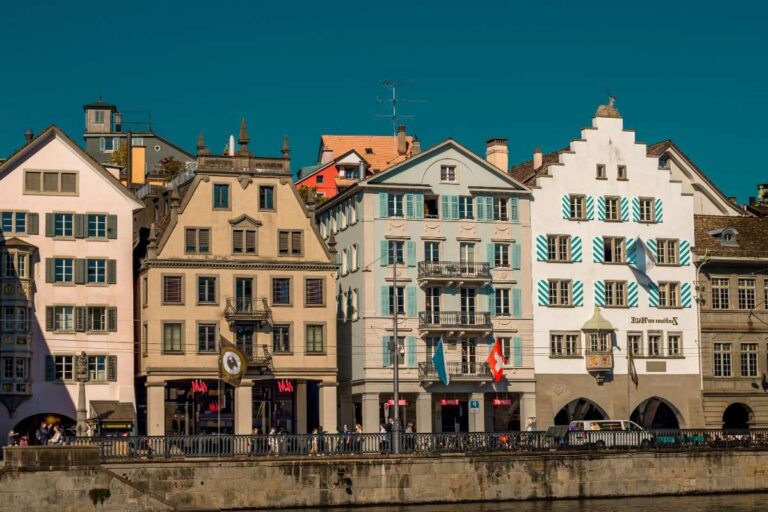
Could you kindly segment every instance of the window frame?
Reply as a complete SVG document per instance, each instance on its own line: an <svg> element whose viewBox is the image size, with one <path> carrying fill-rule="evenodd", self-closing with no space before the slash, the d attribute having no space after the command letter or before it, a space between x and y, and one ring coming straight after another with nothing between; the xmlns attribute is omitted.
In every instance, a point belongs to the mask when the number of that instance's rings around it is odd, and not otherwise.
<svg viewBox="0 0 768 512"><path fill-rule="evenodd" d="M221 182L213 182L212 185L212 210L221 210L226 211L231 210L231 187L229 183ZM225 188L226 192L225 199L224 201L225 203L223 206L220 202L217 206L217 201L220 201L222 199L220 194L216 192L222 188Z"/></svg>
<svg viewBox="0 0 768 512"><path fill-rule="evenodd" d="M219 305L219 282L218 275L206 274L196 274L196 305L204 306L215 305ZM208 280L213 279L213 300L201 300L201 286L203 280ZM206 289L206 293L210 290Z"/></svg>
<svg viewBox="0 0 768 512"><path fill-rule="evenodd" d="M279 257L300 257L304 255L304 249L305 243L303 230L278 230L277 252ZM283 234L287 234L287 253L283 254L280 242L280 238ZM294 237L296 234L300 235L301 242L300 243L301 247L297 254L294 247Z"/></svg>
<svg viewBox="0 0 768 512"><path fill-rule="evenodd" d="M185 274L173 273L175 274L161 274L161 305L185 305ZM180 301L167 301L166 289L167 285L166 283L168 278L178 278L180 281L179 285L180 293Z"/></svg>
<svg viewBox="0 0 768 512"><path fill-rule="evenodd" d="M325 292L326 284L325 279L321 277L313 277L305 276L303 290L304 288L304 307L326 307L326 290ZM309 298L309 285L310 281L320 281L320 289L321 299L319 303L310 303Z"/></svg>
<svg viewBox="0 0 768 512"><path fill-rule="evenodd" d="M547 262L572 262L571 249L571 235L553 234L551 235L547 235ZM565 259L561 258L563 249L565 249ZM554 250L555 254L554 258L551 257L551 250Z"/></svg>
<svg viewBox="0 0 768 512"><path fill-rule="evenodd" d="M495 316L500 317L511 317L512 307L511 288L502 287L504 288L495 288Z"/></svg>
<svg viewBox="0 0 768 512"><path fill-rule="evenodd" d="M628 285L627 281L619 280L604 280L605 288L605 308L615 308L622 309L628 307L627 297L628 293ZM609 301L609 297L614 300Z"/></svg>
<svg viewBox="0 0 768 512"><path fill-rule="evenodd" d="M712 376L718 378L731 378L733 375L733 359L732 355L733 347L733 342L721 342L715 341L713 344L713 355Z"/></svg>
<svg viewBox="0 0 768 512"><path fill-rule="evenodd" d="M185 354L185 341L184 337L185 331L185 320L170 320L166 321L161 321L161 353L170 355ZM167 349L166 328L167 326L179 325L179 350Z"/></svg>
<svg viewBox="0 0 768 512"><path fill-rule="evenodd" d="M549 342L549 358L581 358L581 331L550 331ZM560 341L556 344L553 339L556 337L561 337ZM557 345L558 349L554 350Z"/></svg>
<svg viewBox="0 0 768 512"><path fill-rule="evenodd" d="M184 230L184 253L187 255L208 255L212 254L212 229L208 227L186 226ZM208 236L208 244L205 251L201 251L200 240L200 233L207 230ZM187 244L189 235L190 232L194 232L195 244L194 250L190 250L190 246Z"/></svg>
<svg viewBox="0 0 768 512"><path fill-rule="evenodd" d="M554 307L573 307L573 280L567 279L548 279L548 288L549 306ZM555 287L554 291L555 293L555 301L552 300L553 294L553 284ZM567 300L563 301L564 291L567 293ZM563 288L563 284L565 284L565 289Z"/></svg>
<svg viewBox="0 0 768 512"><path fill-rule="evenodd" d="M472 195L459 195L458 198L458 220L475 220L474 198Z"/></svg>
<svg viewBox="0 0 768 512"><path fill-rule="evenodd" d="M656 264L660 266L679 266L680 256L680 248L679 239L663 238L657 238ZM662 262L662 253L664 257Z"/></svg>
<svg viewBox="0 0 768 512"><path fill-rule="evenodd" d="M667 341L666 346L666 356L670 358L684 358L683 341L683 333L679 331L675 331L671 332L666 332ZM673 349L672 341L672 337L676 337L678 340L674 351Z"/></svg>
<svg viewBox="0 0 768 512"><path fill-rule="evenodd" d="M90 240L104 240L108 239L108 213L92 212L90 213L86 213L84 221L85 223L85 230L86 238ZM103 231L103 235L96 234L92 235L91 232L91 222L92 218L100 218L103 220L102 227Z"/></svg>
<svg viewBox="0 0 768 512"><path fill-rule="evenodd" d="M293 354L294 350L293 343L293 322L285 322L283 323L277 323L273 324L272 331L272 353L282 355L289 355ZM288 343L288 350L277 350L275 343L275 337L278 327L282 331L283 327L287 331Z"/></svg>
<svg viewBox="0 0 768 512"><path fill-rule="evenodd" d="M586 208L586 196L582 194L569 194L569 220L583 221L587 219ZM580 215L574 215L576 209L580 209Z"/></svg>
<svg viewBox="0 0 768 512"><path fill-rule="evenodd" d="M449 165L445 164L440 166L440 183L449 183L453 184L458 183L457 165Z"/></svg>
<svg viewBox="0 0 768 512"><path fill-rule="evenodd" d="M720 311L721 310L730 310L730 291L731 277L710 276L710 287L711 309Z"/></svg>
<svg viewBox="0 0 768 512"><path fill-rule="evenodd" d="M618 196L603 196L605 205L605 215L604 222L622 222L621 213L621 198Z"/></svg>
<svg viewBox="0 0 768 512"><path fill-rule="evenodd" d="M749 341L747 342L740 342L739 349L739 377L746 378L754 378L758 376L760 371L759 364L759 342Z"/></svg>
<svg viewBox="0 0 768 512"><path fill-rule="evenodd" d="M509 207L509 199L505 197L495 196L493 198L493 220L499 222L507 222L510 220Z"/></svg>
<svg viewBox="0 0 768 512"><path fill-rule="evenodd" d="M291 276L279 275L272 275L270 278L270 302L273 307L289 307L293 306L293 279ZM276 302L276 290L275 286L279 283L287 282L287 302Z"/></svg>
<svg viewBox="0 0 768 512"><path fill-rule="evenodd" d="M753 311L757 305L757 279L754 277L737 277L737 309L741 311ZM743 284L751 282L751 285Z"/></svg>
<svg viewBox="0 0 768 512"><path fill-rule="evenodd" d="M259 185L258 196L258 211L276 211L276 187L273 185ZM262 191L271 190L271 195L270 199L271 205L269 206L262 206L262 198L263 200Z"/></svg>
<svg viewBox="0 0 768 512"><path fill-rule="evenodd" d="M663 309L678 309L682 308L681 304L680 289L680 282L668 281L659 281L657 286L658 286L659 297L658 304L658 308ZM664 299L665 304L662 304L662 299ZM671 301L672 297L675 301Z"/></svg>
<svg viewBox="0 0 768 512"><path fill-rule="evenodd" d="M24 169L23 194L27 195L66 196L79 196L79 171L75 170L31 169ZM45 174L57 173L57 191L46 191L44 183L45 178ZM62 192L62 175L73 175L75 182L75 190L72 192ZM33 190L28 187L28 174L39 174L39 190Z"/></svg>
<svg viewBox="0 0 768 512"><path fill-rule="evenodd" d="M405 218L404 203L404 193L387 192L387 218Z"/></svg>
<svg viewBox="0 0 768 512"><path fill-rule="evenodd" d="M218 322L206 320L196 321L196 353L203 355L218 354L219 325ZM201 350L201 338L202 328L209 328L213 326L213 347L205 350ZM208 346L208 340L206 340L206 346Z"/></svg>
<svg viewBox="0 0 768 512"><path fill-rule="evenodd" d="M627 263L626 239L625 237L603 236L603 256L602 261L606 264L610 264L623 265ZM610 261L608 257L609 251L611 256ZM620 256L617 262L617 254Z"/></svg>
<svg viewBox="0 0 768 512"><path fill-rule="evenodd" d="M511 244L507 242L494 242L494 267L501 268L510 269L512 265L511 264Z"/></svg>
<svg viewBox="0 0 768 512"><path fill-rule="evenodd" d="M655 198L651 197L638 197L638 205L640 216L638 222L646 224L651 224L655 223ZM650 219L644 219L644 205L648 205L648 212L650 216Z"/></svg>
<svg viewBox="0 0 768 512"><path fill-rule="evenodd" d="M305 352L306 355L325 355L327 348L327 322L309 322L304 324ZM322 336L321 341L322 345L321 350L310 350L309 339L310 328L319 328Z"/></svg>
<svg viewBox="0 0 768 512"><path fill-rule="evenodd" d="M597 165L596 163L596 179L601 180L607 180L607 177L606 166L607 165L598 163Z"/></svg>

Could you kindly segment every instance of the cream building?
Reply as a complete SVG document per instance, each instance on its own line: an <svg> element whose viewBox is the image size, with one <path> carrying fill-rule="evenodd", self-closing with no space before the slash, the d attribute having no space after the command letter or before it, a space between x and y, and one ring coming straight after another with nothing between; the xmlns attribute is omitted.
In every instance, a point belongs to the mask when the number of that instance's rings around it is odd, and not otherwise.
<svg viewBox="0 0 768 512"><path fill-rule="evenodd" d="M76 355L86 354L85 414L99 433L131 432L134 428L133 282L132 267L133 234L132 225L133 212L141 208L142 204L111 175L54 125L29 141L0 167L0 282L0 400L6 407L0 410L0 431L3 437L12 427L22 435L32 435L42 421L60 424L67 429L75 424L80 386L76 383Z"/></svg>
<svg viewBox="0 0 768 512"><path fill-rule="evenodd" d="M283 158L255 158L247 149L248 138L244 122L240 134L240 149L221 156L211 156L200 139L196 174L170 192L168 212L155 208L156 220L151 227L146 258L142 259L138 280L140 331L140 405L146 404L146 432L151 435L216 432L221 418L221 431L247 434L256 426L263 431L273 427L301 434L320 424L327 430L336 428L336 307L333 294L336 268L291 182L288 149L284 145ZM221 383L221 395L218 388L218 350L220 337L238 345L249 358L247 373L237 389Z"/></svg>

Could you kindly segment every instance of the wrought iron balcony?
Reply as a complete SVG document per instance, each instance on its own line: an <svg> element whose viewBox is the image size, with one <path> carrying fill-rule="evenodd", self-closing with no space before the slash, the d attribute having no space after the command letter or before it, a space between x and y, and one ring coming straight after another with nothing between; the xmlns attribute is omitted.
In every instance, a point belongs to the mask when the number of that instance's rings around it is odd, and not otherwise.
<svg viewBox="0 0 768 512"><path fill-rule="evenodd" d="M263 366L271 368L272 362L272 356L268 345L243 346L238 343L238 347L246 356L250 366Z"/></svg>
<svg viewBox="0 0 768 512"><path fill-rule="evenodd" d="M459 262L437 261L423 261L418 263L418 278L421 280L440 281L455 282L486 282L492 280L489 264L484 262Z"/></svg>
<svg viewBox="0 0 768 512"><path fill-rule="evenodd" d="M268 321L271 317L271 311L268 305L266 298L246 298L228 297L226 301L225 312L225 317L228 322L245 322Z"/></svg>
<svg viewBox="0 0 768 512"><path fill-rule="evenodd" d="M423 330L433 330L484 331L492 328L490 313L484 312L461 312L449 311L433 312L427 311L419 313L419 328Z"/></svg>
<svg viewBox="0 0 768 512"><path fill-rule="evenodd" d="M451 380L456 379L465 379L470 380L474 379L485 380L492 377L487 363L474 361L475 362L447 362L446 365ZM439 380L438 374L432 362L420 362L418 365L420 380Z"/></svg>

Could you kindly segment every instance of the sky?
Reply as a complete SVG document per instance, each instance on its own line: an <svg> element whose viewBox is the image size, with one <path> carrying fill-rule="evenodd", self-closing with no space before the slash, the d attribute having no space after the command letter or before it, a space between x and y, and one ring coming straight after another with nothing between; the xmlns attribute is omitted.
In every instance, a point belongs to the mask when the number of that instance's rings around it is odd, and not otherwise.
<svg viewBox="0 0 768 512"><path fill-rule="evenodd" d="M391 93L381 85L384 80L402 80L399 97L425 101L400 104L408 133L418 135L424 149L450 136L483 156L487 138L508 137L511 163L530 159L535 146L549 152L566 146L590 121L598 104L607 102L607 90L615 96L626 127L636 130L638 141L650 143L671 137L726 195L746 201L760 183L768 183L768 168L761 153L768 138L768 2L656 1L631 2L601 1L390 1L234 1L49 1L5 2L0 19L0 156L6 156L21 145L27 127L36 132L55 123L82 144L83 104L102 98L124 110L150 110L156 132L193 152L201 129L210 148L220 152L231 132L236 135L242 115L248 120L252 151L261 156L279 156L283 135L290 137L293 169L315 163L320 134L391 134L392 121L376 116L390 112L375 100Z"/></svg>

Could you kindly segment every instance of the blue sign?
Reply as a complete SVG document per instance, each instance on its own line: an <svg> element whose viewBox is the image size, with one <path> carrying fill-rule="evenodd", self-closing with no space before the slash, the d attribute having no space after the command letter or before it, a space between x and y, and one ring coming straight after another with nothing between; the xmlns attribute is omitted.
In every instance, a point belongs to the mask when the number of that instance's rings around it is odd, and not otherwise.
<svg viewBox="0 0 768 512"><path fill-rule="evenodd" d="M472 412L479 412L480 408L480 401L478 400L470 400L469 403L469 411Z"/></svg>

